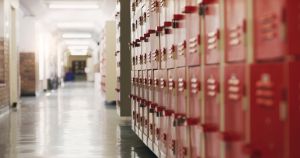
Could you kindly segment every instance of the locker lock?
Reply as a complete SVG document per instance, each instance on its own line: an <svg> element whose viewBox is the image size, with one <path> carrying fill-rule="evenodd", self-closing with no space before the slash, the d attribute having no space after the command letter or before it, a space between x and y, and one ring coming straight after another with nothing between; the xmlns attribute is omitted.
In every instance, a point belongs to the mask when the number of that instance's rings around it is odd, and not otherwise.
<svg viewBox="0 0 300 158"><path fill-rule="evenodd" d="M163 27L161 26L157 26L157 31L158 33L162 31L163 29Z"/></svg>
<svg viewBox="0 0 300 158"><path fill-rule="evenodd" d="M171 145L171 149L174 155L176 155L176 141L174 140L172 140Z"/></svg>
<svg viewBox="0 0 300 158"><path fill-rule="evenodd" d="M187 118L187 120L186 121L188 126L195 126L199 124L200 123L200 119L198 118Z"/></svg>
<svg viewBox="0 0 300 158"><path fill-rule="evenodd" d="M149 109L150 113L155 113L155 109L158 105L155 103L150 103L149 107L150 105L150 111Z"/></svg>
<svg viewBox="0 0 300 158"><path fill-rule="evenodd" d="M208 8L206 4L201 3L200 5L199 3L199 15L201 16L205 16L207 11L207 7Z"/></svg>
<svg viewBox="0 0 300 158"><path fill-rule="evenodd" d="M181 126L183 126L187 119L185 114L175 114L175 118L173 124L174 127Z"/></svg>
<svg viewBox="0 0 300 158"><path fill-rule="evenodd" d="M156 109L156 116L158 117L162 117L163 115L163 113L164 107L160 106L159 105Z"/></svg>
<svg viewBox="0 0 300 158"><path fill-rule="evenodd" d="M172 116L173 113L174 115L174 111L172 110L164 110L164 115L168 117Z"/></svg>
<svg viewBox="0 0 300 158"><path fill-rule="evenodd" d="M146 107L146 102L148 102L144 99L141 99L139 106L143 108Z"/></svg>

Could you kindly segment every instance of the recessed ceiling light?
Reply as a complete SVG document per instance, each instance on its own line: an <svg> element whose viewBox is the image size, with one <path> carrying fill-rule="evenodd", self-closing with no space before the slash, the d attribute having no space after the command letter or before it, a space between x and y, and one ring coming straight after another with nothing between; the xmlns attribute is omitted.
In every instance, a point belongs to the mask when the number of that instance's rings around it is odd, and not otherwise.
<svg viewBox="0 0 300 158"><path fill-rule="evenodd" d="M90 47L88 46L69 46L68 49L71 50L86 50Z"/></svg>
<svg viewBox="0 0 300 158"><path fill-rule="evenodd" d="M89 45L90 43L90 41L88 40L65 40L65 44L68 45Z"/></svg>
<svg viewBox="0 0 300 158"><path fill-rule="evenodd" d="M93 36L89 33L65 33L61 36L64 38L90 38Z"/></svg>
<svg viewBox="0 0 300 158"><path fill-rule="evenodd" d="M92 23L76 22L65 22L63 23L58 23L57 26L58 28L65 29L73 29L71 28L76 29L88 29L93 28L96 26Z"/></svg>
<svg viewBox="0 0 300 158"><path fill-rule="evenodd" d="M88 52L87 50L72 50L70 51L71 55L76 56L85 56L89 53Z"/></svg>
<svg viewBox="0 0 300 158"><path fill-rule="evenodd" d="M50 3L49 6L50 9L97 9L99 8L99 4L94 4L82 3L70 2L68 3Z"/></svg>

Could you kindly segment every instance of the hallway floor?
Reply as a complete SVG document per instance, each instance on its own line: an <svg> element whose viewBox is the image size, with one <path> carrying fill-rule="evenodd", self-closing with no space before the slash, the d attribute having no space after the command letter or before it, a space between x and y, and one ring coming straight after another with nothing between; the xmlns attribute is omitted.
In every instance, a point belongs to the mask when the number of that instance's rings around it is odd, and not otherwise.
<svg viewBox="0 0 300 158"><path fill-rule="evenodd" d="M129 121L120 119L117 114L114 106L108 105L104 105L104 100L95 90L92 83L79 82L77 83L69 83L57 91L45 94L47 95L36 98L23 98L21 105L17 110L12 110L11 112L0 117L0 158L139 158L153 158L155 156L138 138L131 130Z"/></svg>

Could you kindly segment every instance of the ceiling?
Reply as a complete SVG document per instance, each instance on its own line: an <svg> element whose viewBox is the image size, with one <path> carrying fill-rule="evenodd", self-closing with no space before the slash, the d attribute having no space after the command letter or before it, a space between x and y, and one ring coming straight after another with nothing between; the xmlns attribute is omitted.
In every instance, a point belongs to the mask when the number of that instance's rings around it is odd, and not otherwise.
<svg viewBox="0 0 300 158"><path fill-rule="evenodd" d="M32 16L34 17L54 32L60 34L66 33L70 32L75 33L79 32L84 33L91 33L93 36L92 40L94 41L94 45L98 43L101 32L101 28L103 27L105 21L113 18L113 13L115 9L116 4L116 0L20 0L21 5L21 9L23 10L25 16ZM69 4L80 2L81 3L99 3L99 9L49 9L49 4L54 2L60 3L60 2L64 3ZM80 28L59 28L58 25L62 23L70 23L89 24L93 24L92 27Z"/></svg>

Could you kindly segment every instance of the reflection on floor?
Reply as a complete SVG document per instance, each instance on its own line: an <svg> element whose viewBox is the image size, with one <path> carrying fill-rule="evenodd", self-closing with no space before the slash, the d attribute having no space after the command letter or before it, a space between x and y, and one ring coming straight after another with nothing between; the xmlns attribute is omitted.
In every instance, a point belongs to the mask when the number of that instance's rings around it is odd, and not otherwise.
<svg viewBox="0 0 300 158"><path fill-rule="evenodd" d="M37 98L26 98L22 99L22 105L17 111L13 111L9 114L3 115L0 119L0 158L139 158L152 158L156 156L143 144L131 130L130 122L120 119L117 115L114 107L103 105L103 98L93 89L93 84L82 82L80 83L69 83L59 90Z"/></svg>

